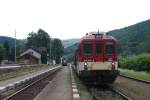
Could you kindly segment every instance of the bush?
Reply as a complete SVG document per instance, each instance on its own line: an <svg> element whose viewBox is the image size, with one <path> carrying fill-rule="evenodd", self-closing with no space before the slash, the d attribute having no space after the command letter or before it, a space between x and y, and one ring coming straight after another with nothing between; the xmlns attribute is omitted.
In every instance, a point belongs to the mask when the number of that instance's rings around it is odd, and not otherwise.
<svg viewBox="0 0 150 100"><path fill-rule="evenodd" d="M145 71L150 72L150 54L140 54L142 55L133 56L124 58L120 58L119 61L119 67L122 68L126 69L130 69L138 71Z"/></svg>

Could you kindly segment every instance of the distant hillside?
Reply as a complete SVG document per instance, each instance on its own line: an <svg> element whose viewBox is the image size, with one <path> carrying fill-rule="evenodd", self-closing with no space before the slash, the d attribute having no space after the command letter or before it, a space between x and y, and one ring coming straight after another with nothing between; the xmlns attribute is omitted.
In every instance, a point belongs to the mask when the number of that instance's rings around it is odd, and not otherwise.
<svg viewBox="0 0 150 100"><path fill-rule="evenodd" d="M150 46L150 20L147 20L142 22L126 27L121 29L113 30L108 32L109 34L114 36L115 37L119 40L119 52L123 54L135 54L139 53L148 52L150 53L150 48L149 50Z"/></svg>
<svg viewBox="0 0 150 100"><path fill-rule="evenodd" d="M13 46L15 42L15 39L11 37L4 36L0 36L0 44L4 44L6 40L7 41L8 41L11 46ZM24 40L21 40L17 39L16 42L17 45L21 44L25 44L26 42L25 38Z"/></svg>
<svg viewBox="0 0 150 100"><path fill-rule="evenodd" d="M63 40L63 42L64 48L66 48L78 42L79 42L80 39L66 39L68 40Z"/></svg>

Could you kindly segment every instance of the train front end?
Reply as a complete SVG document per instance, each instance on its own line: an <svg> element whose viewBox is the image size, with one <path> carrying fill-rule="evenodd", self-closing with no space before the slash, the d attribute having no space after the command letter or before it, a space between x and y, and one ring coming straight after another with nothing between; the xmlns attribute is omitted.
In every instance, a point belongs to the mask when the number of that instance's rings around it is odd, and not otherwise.
<svg viewBox="0 0 150 100"><path fill-rule="evenodd" d="M81 78L85 81L90 83L107 84L112 83L114 82L116 78L119 73L117 69L118 65L117 58L117 54L116 50L117 40L111 36L99 34L91 34L93 35L88 35L82 38L79 45L78 49L76 52L76 59L78 60L76 64L76 69L79 76Z"/></svg>

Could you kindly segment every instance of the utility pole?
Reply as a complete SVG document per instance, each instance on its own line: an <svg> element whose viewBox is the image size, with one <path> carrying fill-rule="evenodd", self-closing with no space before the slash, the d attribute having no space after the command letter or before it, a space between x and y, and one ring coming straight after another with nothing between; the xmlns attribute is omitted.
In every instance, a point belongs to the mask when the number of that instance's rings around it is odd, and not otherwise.
<svg viewBox="0 0 150 100"><path fill-rule="evenodd" d="M16 28L15 30L15 58L14 59L16 64Z"/></svg>

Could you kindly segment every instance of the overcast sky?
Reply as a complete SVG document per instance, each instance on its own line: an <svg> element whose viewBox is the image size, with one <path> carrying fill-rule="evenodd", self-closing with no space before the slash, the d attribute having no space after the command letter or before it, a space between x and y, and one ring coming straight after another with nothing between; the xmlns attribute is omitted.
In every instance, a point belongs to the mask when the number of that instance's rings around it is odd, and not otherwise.
<svg viewBox="0 0 150 100"><path fill-rule="evenodd" d="M127 26L149 19L150 19L150 0L0 0L0 35L14 37L14 31L16 28L17 34L17 38L20 39L26 38L29 32L33 32L31 31L37 32L38 29L41 28L47 32L48 32L51 37L56 38L65 39L74 38L78 38L82 37L86 33L92 31L97 31L99 27L100 32L101 31L109 31L115 29L121 28Z"/></svg>

